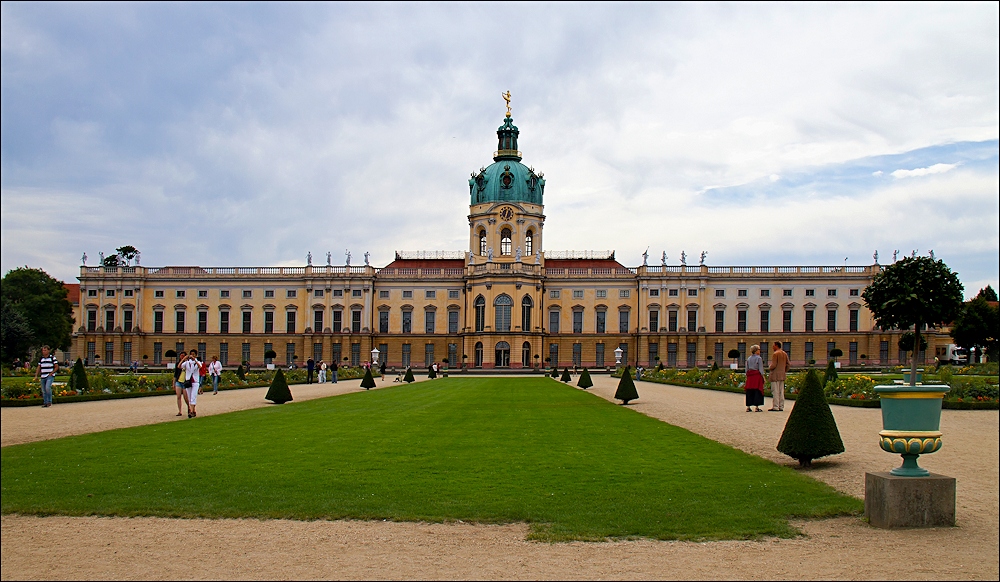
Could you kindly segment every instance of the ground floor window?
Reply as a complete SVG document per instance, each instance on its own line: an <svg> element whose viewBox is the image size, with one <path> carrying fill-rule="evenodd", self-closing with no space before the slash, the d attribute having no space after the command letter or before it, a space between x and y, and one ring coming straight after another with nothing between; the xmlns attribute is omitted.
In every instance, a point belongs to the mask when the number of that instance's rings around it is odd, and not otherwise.
<svg viewBox="0 0 1000 582"><path fill-rule="evenodd" d="M495 349L495 367L510 367L510 346L507 342L501 341L496 344Z"/></svg>
<svg viewBox="0 0 1000 582"><path fill-rule="evenodd" d="M162 342L154 342L153 347L153 365L161 365L162 363L163 353Z"/></svg>
<svg viewBox="0 0 1000 582"><path fill-rule="evenodd" d="M522 345L522 366L527 367L531 367L531 347L530 342L524 342Z"/></svg>
<svg viewBox="0 0 1000 582"><path fill-rule="evenodd" d="M354 368L360 366L361 360L361 343L351 343L351 364Z"/></svg>
<svg viewBox="0 0 1000 582"><path fill-rule="evenodd" d="M677 368L677 343L668 343L667 350L667 366L673 368Z"/></svg>
<svg viewBox="0 0 1000 582"><path fill-rule="evenodd" d="M478 368L482 367L483 363L484 353L484 348L482 342L476 342L474 350L474 367Z"/></svg>
<svg viewBox="0 0 1000 582"><path fill-rule="evenodd" d="M552 343L549 347L549 353L550 365L554 367L558 367L558 354L559 350L558 348L558 344Z"/></svg>
<svg viewBox="0 0 1000 582"><path fill-rule="evenodd" d="M250 343L242 343L241 350L241 362L250 362L251 352L251 348Z"/></svg>
<svg viewBox="0 0 1000 582"><path fill-rule="evenodd" d="M434 348L434 344L429 343L425 345L425 366L429 366L434 363L435 359Z"/></svg>
<svg viewBox="0 0 1000 582"><path fill-rule="evenodd" d="M697 344L694 342L687 342L687 360L686 365L688 368L692 368L696 367L697 363L696 355L697 351Z"/></svg>
<svg viewBox="0 0 1000 582"><path fill-rule="evenodd" d="M219 360L222 366L227 366L228 364L229 351L227 342L221 342L219 348Z"/></svg>
<svg viewBox="0 0 1000 582"><path fill-rule="evenodd" d="M573 343L573 353L572 357L573 361L573 366L578 367L582 366L582 344L578 343Z"/></svg>
<svg viewBox="0 0 1000 582"><path fill-rule="evenodd" d="M648 366L657 366L659 358L658 353L658 343L650 343L648 347Z"/></svg>
<svg viewBox="0 0 1000 582"><path fill-rule="evenodd" d="M605 367L605 346L602 342L595 345L595 365L598 367Z"/></svg>
<svg viewBox="0 0 1000 582"><path fill-rule="evenodd" d="M110 341L105 343L105 365L111 365L114 360L114 341Z"/></svg>
<svg viewBox="0 0 1000 582"><path fill-rule="evenodd" d="M410 367L411 363L411 344L402 344L402 367L406 368Z"/></svg>
<svg viewBox="0 0 1000 582"><path fill-rule="evenodd" d="M286 343L286 365L291 365L295 363L296 357L296 343Z"/></svg>

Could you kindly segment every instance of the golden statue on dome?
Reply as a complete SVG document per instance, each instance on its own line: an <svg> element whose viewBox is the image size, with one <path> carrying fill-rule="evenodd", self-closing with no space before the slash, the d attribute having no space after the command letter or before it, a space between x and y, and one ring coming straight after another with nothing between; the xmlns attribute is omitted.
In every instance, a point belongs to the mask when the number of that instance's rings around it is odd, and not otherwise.
<svg viewBox="0 0 1000 582"><path fill-rule="evenodd" d="M506 113L506 117L511 117L511 106L510 108L511 94L509 90L505 93L502 93L502 97L503 97L506 103L506 107L507 111Z"/></svg>

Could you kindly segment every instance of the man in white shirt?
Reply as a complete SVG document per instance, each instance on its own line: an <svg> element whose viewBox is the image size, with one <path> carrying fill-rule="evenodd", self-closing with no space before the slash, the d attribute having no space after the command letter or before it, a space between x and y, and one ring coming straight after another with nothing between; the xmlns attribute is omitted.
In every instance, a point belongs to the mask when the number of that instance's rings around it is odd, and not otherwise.
<svg viewBox="0 0 1000 582"><path fill-rule="evenodd" d="M198 360L198 349L192 349L188 358L181 365L185 373L185 390L188 395L189 409L188 418L196 417L196 404L197 396L200 392L200 369L203 363ZM186 385L190 381L190 386Z"/></svg>
<svg viewBox="0 0 1000 582"><path fill-rule="evenodd" d="M222 365L217 356L213 356L212 361L208 366L208 372L212 382L213 388L213 395L217 395L219 381L222 371Z"/></svg>

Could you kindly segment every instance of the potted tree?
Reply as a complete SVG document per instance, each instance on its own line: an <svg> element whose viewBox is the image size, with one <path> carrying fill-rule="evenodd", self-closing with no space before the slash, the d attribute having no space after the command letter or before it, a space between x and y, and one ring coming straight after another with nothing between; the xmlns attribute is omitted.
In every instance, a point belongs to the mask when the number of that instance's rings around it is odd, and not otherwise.
<svg viewBox="0 0 1000 582"><path fill-rule="evenodd" d="M264 356L266 364L266 368L269 370L274 370L275 366L274 367L273 359L277 357L277 353L273 349L265 350Z"/></svg>
<svg viewBox="0 0 1000 582"><path fill-rule="evenodd" d="M172 349L165 351L164 356L168 358L172 358L177 359L178 355L176 351ZM172 369L176 367L176 361L174 362L167 362L164 366L168 369Z"/></svg>
<svg viewBox="0 0 1000 582"><path fill-rule="evenodd" d="M833 359L834 367L839 369L841 366L838 358L843 356L843 351L839 348L833 348L830 352L830 357Z"/></svg>
<svg viewBox="0 0 1000 582"><path fill-rule="evenodd" d="M957 276L942 261L929 257L912 256L894 263L873 277L872 283L863 291L862 298L874 317L876 324L884 330L894 327L900 329L914 328L914 346L920 346L920 331L924 325L935 325L953 321L959 315L963 300L963 288ZM951 389L946 385L917 385L917 357L911 359L909 386L876 386L874 390L879 395L884 430L880 431L880 447L887 452L901 454L904 463L890 472L897 476L927 476L929 472L917 465L917 456L938 451L942 445L940 427L942 397Z"/></svg>
<svg viewBox="0 0 1000 582"><path fill-rule="evenodd" d="M738 360L740 356L740 353L738 349L733 348L728 351L727 357L733 360L733 363L730 364L730 368L734 370L738 368Z"/></svg>
<svg viewBox="0 0 1000 582"><path fill-rule="evenodd" d="M539 366L539 358L540 358L539 354L534 354L533 359L534 357L534 366L537 370Z"/></svg>

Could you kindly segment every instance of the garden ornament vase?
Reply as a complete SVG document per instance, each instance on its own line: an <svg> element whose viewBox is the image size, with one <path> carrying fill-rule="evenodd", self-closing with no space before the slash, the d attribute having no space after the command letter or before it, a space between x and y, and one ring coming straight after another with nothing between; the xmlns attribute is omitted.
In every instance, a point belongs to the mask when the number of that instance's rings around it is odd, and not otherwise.
<svg viewBox="0 0 1000 582"><path fill-rule="evenodd" d="M873 389L879 395L884 429L880 433L880 446L886 452L900 454L903 459L903 465L890 471L891 475L909 477L920 477L929 475L929 471L918 466L917 459L920 454L928 454L938 451L942 446L940 423L943 396L951 389L946 385L893 385L889 386L877 386Z"/></svg>

